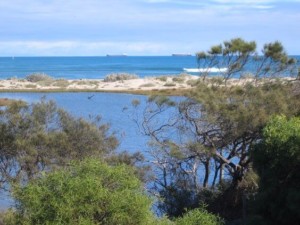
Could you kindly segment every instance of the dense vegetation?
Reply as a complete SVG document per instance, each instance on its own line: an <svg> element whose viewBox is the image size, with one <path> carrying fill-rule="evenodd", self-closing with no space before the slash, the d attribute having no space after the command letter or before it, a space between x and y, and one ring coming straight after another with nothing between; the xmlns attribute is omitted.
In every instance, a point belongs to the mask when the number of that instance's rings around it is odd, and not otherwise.
<svg viewBox="0 0 300 225"><path fill-rule="evenodd" d="M131 155L114 151L118 143L108 126L100 123L99 117L89 121L73 117L66 112L56 107L55 103L43 100L30 106L20 101L13 103L0 111L0 174L1 188L10 191L16 201L16 207L3 215L3 223L10 224L146 224L195 225L200 224L217 225L226 223L233 224L298 224L300 212L299 194L300 144L300 90L298 69L295 60L288 57L280 43L276 42L265 45L262 51L263 55L257 54L255 42L247 42L241 39L233 39L204 52L197 53L199 68L208 67L226 68L219 77L209 77L209 70L203 70L201 77L185 99L181 101L161 96L149 96L146 108L141 109L143 113L140 119L135 112L141 107L138 101L133 101L132 113L134 119L143 133L151 138L151 150L148 162L143 164L141 154ZM238 75L244 77L243 81L237 86L229 79ZM166 215L161 218L156 217L150 209L153 202L159 215ZM249 75L249 63L256 66ZM276 79L287 75L290 79Z"/></svg>
<svg viewBox="0 0 300 225"><path fill-rule="evenodd" d="M257 55L254 42L246 42L240 39L234 39L204 53L198 53L200 67L207 65L221 68L225 66L229 69L223 73L221 77L207 78L209 71L203 71L202 78L186 100L179 102L165 97L157 96L150 97L142 118L133 117L145 135L151 136L152 156L152 161L156 176L154 185L151 191L163 199L159 204L159 208L171 218L175 218L182 215L186 209L193 209L204 203L208 205L209 210L220 215L230 221L236 220L245 222L249 214L248 204L257 193L260 179L264 179L253 167L253 161L251 151L252 147L263 140L263 129L271 118L275 115L284 115L289 118L300 114L300 91L297 66L294 59L290 59L279 42L266 44L263 50L264 56ZM241 79L239 85L234 84L228 79L237 74L241 75L247 71L247 65L252 64L254 60L259 70L247 79ZM278 79L283 75L289 75L290 79ZM139 111L139 105L134 102L133 107ZM161 117L165 118L162 122Z"/></svg>
<svg viewBox="0 0 300 225"><path fill-rule="evenodd" d="M300 177L299 173L300 167L300 119L299 117L288 119L284 116L277 116L270 121L264 129L263 136L263 141L254 147L253 153L254 161L254 166L260 178L259 189L254 202L255 205L254 210L257 216L253 219L255 224L295 224L299 224L300 218L300 209L299 205L300 199Z"/></svg>

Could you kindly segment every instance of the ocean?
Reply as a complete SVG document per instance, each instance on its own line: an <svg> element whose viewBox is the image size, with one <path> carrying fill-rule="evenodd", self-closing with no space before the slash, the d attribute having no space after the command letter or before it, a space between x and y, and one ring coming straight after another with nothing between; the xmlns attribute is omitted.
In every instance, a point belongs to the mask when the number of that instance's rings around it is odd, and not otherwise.
<svg viewBox="0 0 300 225"><path fill-rule="evenodd" d="M202 68L198 68L197 60L195 56L128 56L114 57L101 56L97 57L0 57L0 79L5 79L13 77L19 78L23 78L32 73L44 73L55 78L74 79L102 79L107 75L113 73L126 73L135 74L141 77L167 75L174 75L186 72L193 75L197 75ZM211 68L211 72L216 75L220 71L215 68ZM300 56L291 56L297 58L299 67L300 67ZM247 65L250 72L251 72L251 65ZM226 69L227 68L221 68L221 72Z"/></svg>
<svg viewBox="0 0 300 225"><path fill-rule="evenodd" d="M182 56L178 57L172 56L137 56L115 57L109 57L104 56L100 57L0 57L0 79L6 79L12 77L23 78L28 75L34 73L44 73L55 78L76 79L99 79L104 78L107 74L116 73L126 73L135 74L141 77L150 76L167 75L171 75L183 73L185 68L197 68L197 61L195 56Z"/></svg>

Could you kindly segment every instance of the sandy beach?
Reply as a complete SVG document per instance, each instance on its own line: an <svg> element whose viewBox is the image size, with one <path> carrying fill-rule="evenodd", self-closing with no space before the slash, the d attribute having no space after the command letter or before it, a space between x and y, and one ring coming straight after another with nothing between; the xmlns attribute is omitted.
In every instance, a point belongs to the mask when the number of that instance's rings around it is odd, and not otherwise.
<svg viewBox="0 0 300 225"><path fill-rule="evenodd" d="M0 80L0 91L4 92L7 91L72 91L97 91L120 92L124 91L128 92L133 91L143 91L177 89L188 89L192 87L199 78L198 76L186 75L180 75L176 76L169 76L153 77L139 78L126 80L106 81L103 79L82 79L74 80L58 79L39 81L35 82L29 81L25 79L15 79L13 78L4 80Z"/></svg>
<svg viewBox="0 0 300 225"><path fill-rule="evenodd" d="M179 74L181 75L151 77L127 79L119 79L114 80L100 79L79 79L75 80L59 79L48 79L36 81L30 81L27 79L20 79L12 78L4 80L0 80L0 92L74 92L88 92L92 91L97 92L119 92L148 94L154 92L164 91L170 94L183 92L195 87L200 78L197 76L186 74ZM232 78L227 81L227 86L244 85L250 82L254 83L254 79L250 78L237 79ZM225 86L222 78L214 77L206 78L207 85L216 85ZM270 81L270 79L259 80L259 84L265 81ZM292 80L292 78L282 78L286 81Z"/></svg>

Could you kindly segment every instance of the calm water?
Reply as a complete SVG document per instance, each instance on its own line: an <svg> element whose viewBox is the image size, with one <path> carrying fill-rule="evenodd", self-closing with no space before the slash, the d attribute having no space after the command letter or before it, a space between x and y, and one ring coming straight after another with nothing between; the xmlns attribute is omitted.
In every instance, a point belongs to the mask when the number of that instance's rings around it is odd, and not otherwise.
<svg viewBox="0 0 300 225"><path fill-rule="evenodd" d="M56 78L77 79L83 78L90 79L104 78L107 74L121 72L131 73L139 75L140 77L149 76L154 76L168 74L178 74L184 72L183 68L197 68L197 64L196 57L192 56L174 57L170 56L144 57L135 57L131 56L129 57L13 57L0 57L0 79L3 79L11 77L15 77L22 78L29 74L37 72L45 73Z"/></svg>

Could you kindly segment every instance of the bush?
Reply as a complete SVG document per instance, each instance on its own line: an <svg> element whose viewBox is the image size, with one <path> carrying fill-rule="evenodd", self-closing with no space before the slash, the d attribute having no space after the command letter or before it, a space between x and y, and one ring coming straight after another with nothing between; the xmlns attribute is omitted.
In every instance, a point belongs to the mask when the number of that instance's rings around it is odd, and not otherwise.
<svg viewBox="0 0 300 225"><path fill-rule="evenodd" d="M181 74L179 74L179 75L172 78L173 83L174 82L183 83L186 79L188 75L183 73Z"/></svg>
<svg viewBox="0 0 300 225"><path fill-rule="evenodd" d="M256 145L253 151L254 166L260 178L259 190L257 194L253 205L256 218L254 221L260 221L259 224L269 224L280 225L285 224L294 225L299 224L300 218L300 194L299 190L300 184L300 178L299 174L300 166L300 117L288 118L284 116L278 116L271 119L270 121L264 129L262 142Z"/></svg>
<svg viewBox="0 0 300 225"><path fill-rule="evenodd" d="M51 85L55 86L60 87L64 88L62 87L67 87L69 84L68 80L64 79L59 79L55 80L55 82Z"/></svg>
<svg viewBox="0 0 300 225"><path fill-rule="evenodd" d="M165 83L164 86L167 87L172 87L176 86L176 84L174 83L169 82L171 83Z"/></svg>
<svg viewBox="0 0 300 225"><path fill-rule="evenodd" d="M53 80L53 78L46 74L42 73L32 73L34 74L27 75L25 78L27 81L32 82L46 81Z"/></svg>
<svg viewBox="0 0 300 225"><path fill-rule="evenodd" d="M140 87L155 87L155 84L151 83L146 83L139 86Z"/></svg>
<svg viewBox="0 0 300 225"><path fill-rule="evenodd" d="M204 209L199 208L187 212L184 216L175 220L175 224L178 225L220 225L224 224L224 221L219 217L215 215L210 213Z"/></svg>
<svg viewBox="0 0 300 225"><path fill-rule="evenodd" d="M115 74L111 74L107 75L104 79L104 82L111 82L120 81L133 79L137 79L138 77L138 76L134 74L122 73L117 73Z"/></svg>
<svg viewBox="0 0 300 225"><path fill-rule="evenodd" d="M168 78L167 76L162 76L154 78L158 80L159 80L163 82L166 82Z"/></svg>
<svg viewBox="0 0 300 225"><path fill-rule="evenodd" d="M94 224L123 225L154 224L155 219L150 210L151 205L151 201L148 196L144 194L141 186L141 182L135 177L133 169L125 165L111 166L93 159L88 159L81 162L73 163L69 168L51 173L38 179L31 181L26 187L16 188L14 195L18 202L16 216L18 224Z"/></svg>

